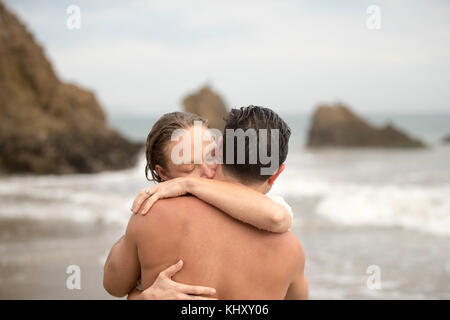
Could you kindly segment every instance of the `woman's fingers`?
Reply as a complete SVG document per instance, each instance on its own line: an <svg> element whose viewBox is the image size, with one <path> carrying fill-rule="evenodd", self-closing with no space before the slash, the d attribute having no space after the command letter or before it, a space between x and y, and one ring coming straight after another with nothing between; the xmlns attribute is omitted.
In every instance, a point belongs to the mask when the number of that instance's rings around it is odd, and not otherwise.
<svg viewBox="0 0 450 320"><path fill-rule="evenodd" d="M138 213L141 207L143 202L153 194L157 191L156 190L157 186L153 186L148 188L142 189L140 191L134 200L133 203L131 210L136 214Z"/></svg>
<svg viewBox="0 0 450 320"><path fill-rule="evenodd" d="M179 294L178 296L177 294L176 300L218 300L215 298L210 298L198 296L194 296L186 294Z"/></svg>
<svg viewBox="0 0 450 320"><path fill-rule="evenodd" d="M163 277L171 278L178 272L182 269L183 265L183 261L181 260L180 259L177 263L167 268L161 272L160 271L160 275L165 276Z"/></svg>
<svg viewBox="0 0 450 320"><path fill-rule="evenodd" d="M146 192L146 189L142 189L138 194L135 199L134 198L133 204L131 209L133 213L137 214L142 204L149 196Z"/></svg>
<svg viewBox="0 0 450 320"><path fill-rule="evenodd" d="M198 286L194 286L182 284L178 284L179 288L183 293L193 295L214 295L216 292L217 291L213 288L209 287Z"/></svg>
<svg viewBox="0 0 450 320"><path fill-rule="evenodd" d="M184 261L180 260L175 264L170 266L161 272L151 287L146 289L140 294L132 294L130 298L135 299L144 297L146 299L160 299L193 300L218 300L215 298L207 297L215 294L216 292L214 288L199 286L188 285L175 282L171 278L182 269ZM144 296L147 295L147 298Z"/></svg>
<svg viewBox="0 0 450 320"><path fill-rule="evenodd" d="M213 295L217 292L214 288L201 286L188 285L172 281L172 285L175 287L176 291L186 294L193 295ZM183 261L179 260L177 263L167 268L160 273L164 277L166 277L170 279L178 272L182 269L183 265Z"/></svg>
<svg viewBox="0 0 450 320"><path fill-rule="evenodd" d="M216 298L202 297L200 296L191 296L192 298L192 300L219 300Z"/></svg>
<svg viewBox="0 0 450 320"><path fill-rule="evenodd" d="M145 201L143 206L141 206L142 208L140 212L141 216L142 215L148 214L147 213L155 202L159 199L158 193L155 193L149 198Z"/></svg>

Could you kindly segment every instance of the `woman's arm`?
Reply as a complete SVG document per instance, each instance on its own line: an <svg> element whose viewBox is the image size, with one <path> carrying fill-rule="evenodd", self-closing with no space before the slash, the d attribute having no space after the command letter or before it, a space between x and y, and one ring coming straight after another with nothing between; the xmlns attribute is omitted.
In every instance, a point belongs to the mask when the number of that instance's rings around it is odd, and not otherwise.
<svg viewBox="0 0 450 320"><path fill-rule="evenodd" d="M133 204L132 211L136 213L146 214L156 200L160 199L179 196L189 193L210 204L239 220L247 223L264 230L281 233L289 230L292 222L291 214L284 206L274 201L265 195L257 191L243 185L230 182L194 177L181 177L162 182L147 189L143 189L136 198Z"/></svg>
<svg viewBox="0 0 450 320"><path fill-rule="evenodd" d="M127 233L117 241L112 248L105 263L104 268L103 285L106 291L112 295L118 297L124 297L134 286L139 277L140 271L140 266L136 246L133 238L130 234L127 227Z"/></svg>

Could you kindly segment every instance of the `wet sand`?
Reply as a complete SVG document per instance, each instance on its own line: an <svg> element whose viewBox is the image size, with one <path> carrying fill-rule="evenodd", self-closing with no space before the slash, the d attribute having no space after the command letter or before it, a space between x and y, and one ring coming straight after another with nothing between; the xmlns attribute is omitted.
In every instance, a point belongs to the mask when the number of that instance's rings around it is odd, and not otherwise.
<svg viewBox="0 0 450 320"><path fill-rule="evenodd" d="M0 225L1 244L0 281L0 299L113 299L102 287L103 269L103 263L107 253L113 244L119 237L122 231L120 228L98 224L84 223L69 223L65 221L41 221L15 220L1 220ZM68 265L79 265L81 272L81 289L67 289L66 281L69 276L66 272Z"/></svg>
<svg viewBox="0 0 450 320"><path fill-rule="evenodd" d="M293 199L288 199L296 214L292 230L302 242L307 258L306 272L309 282L311 299L450 299L450 242L448 238L434 236L414 231L395 228L365 227L346 227L312 215L315 202L297 202ZM124 228L116 225L100 223L82 223L54 220L2 219L0 223L0 299L114 299L102 288L103 263L110 248L123 233ZM69 290L66 286L66 270L69 265L78 265L81 269L81 290ZM381 271L381 290L371 290L367 288L367 268L371 265L378 265Z"/></svg>

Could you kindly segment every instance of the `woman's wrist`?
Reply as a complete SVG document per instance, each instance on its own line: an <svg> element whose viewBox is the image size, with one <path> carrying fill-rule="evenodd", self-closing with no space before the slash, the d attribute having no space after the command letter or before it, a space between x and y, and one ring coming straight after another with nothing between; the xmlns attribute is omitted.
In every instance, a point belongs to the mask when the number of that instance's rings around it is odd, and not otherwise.
<svg viewBox="0 0 450 320"><path fill-rule="evenodd" d="M185 193L195 194L195 187L198 185L199 181L196 177L184 177L182 182L183 184L183 189L187 192Z"/></svg>

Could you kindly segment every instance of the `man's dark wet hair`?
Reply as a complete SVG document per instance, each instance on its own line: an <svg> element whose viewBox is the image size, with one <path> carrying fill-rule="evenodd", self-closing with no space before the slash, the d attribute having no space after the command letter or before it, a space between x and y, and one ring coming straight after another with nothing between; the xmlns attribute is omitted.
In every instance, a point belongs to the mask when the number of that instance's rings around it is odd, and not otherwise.
<svg viewBox="0 0 450 320"><path fill-rule="evenodd" d="M288 144L291 133L289 126L271 109L263 107L250 105L246 107L242 107L238 109L232 109L227 116L223 137L223 168L225 172L230 174L241 181L249 183L262 182L268 179L269 175L274 174L280 165L285 162L288 152ZM271 149L273 143L278 144L279 148L278 157L278 166L272 171L266 175L261 174L261 168L269 168L271 163L264 163L265 161L261 161L259 153L260 133L261 129L267 129L267 146L266 151L262 154L271 157ZM245 159L243 163L238 163L238 151L237 138L232 132L241 129L245 132L249 129L253 129L256 133L256 143L249 144L250 140L249 136L245 136L245 146L244 151ZM275 141L276 136L272 135L272 129L278 129L278 134L279 140ZM234 149L234 153L227 158L227 145L229 145L230 150ZM256 159L256 163L250 160L253 155Z"/></svg>

